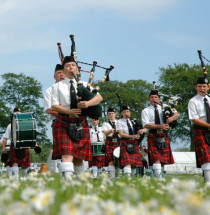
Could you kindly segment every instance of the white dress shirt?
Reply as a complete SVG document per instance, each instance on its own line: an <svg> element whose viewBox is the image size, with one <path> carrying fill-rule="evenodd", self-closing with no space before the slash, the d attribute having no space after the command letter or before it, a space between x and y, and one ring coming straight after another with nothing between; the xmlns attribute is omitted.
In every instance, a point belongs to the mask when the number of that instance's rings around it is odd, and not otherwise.
<svg viewBox="0 0 210 215"><path fill-rule="evenodd" d="M7 127L5 133L4 132L4 137L11 140L12 139L11 130L11 122Z"/></svg>
<svg viewBox="0 0 210 215"><path fill-rule="evenodd" d="M123 119L119 119L117 122L117 123L116 127L117 131L122 130L124 134L129 134L129 130L127 124L127 119L121 118ZM133 131L133 125L130 120L129 118L128 121Z"/></svg>
<svg viewBox="0 0 210 215"><path fill-rule="evenodd" d="M6 144L6 150L9 151L10 150L11 140L9 139L7 139ZM3 134L1 138L0 142L3 143L3 139L5 138L5 134Z"/></svg>
<svg viewBox="0 0 210 215"><path fill-rule="evenodd" d="M113 129L109 122L104 122L102 125L102 131L108 131ZM116 127L117 125L117 120L112 121L110 122L115 122ZM113 135L113 133L111 133L107 136L112 137Z"/></svg>
<svg viewBox="0 0 210 215"><path fill-rule="evenodd" d="M46 89L48 90L45 91L44 98L44 112L45 112L49 109L50 109L52 105L51 106L52 92L52 86ZM50 114L49 115L50 120L52 120L56 118L56 117Z"/></svg>
<svg viewBox="0 0 210 215"><path fill-rule="evenodd" d="M98 142L98 138L99 136L99 142L104 142L105 136L103 132L102 131L102 127L96 126L97 127L93 126L90 128L90 139L91 143ZM98 137L97 136L98 133Z"/></svg>
<svg viewBox="0 0 210 215"><path fill-rule="evenodd" d="M69 109L70 107L71 102L70 99L70 81L71 79L67 78L66 79L54 84L52 87L52 96L51 105L60 105L64 107ZM75 88L76 94L77 92L77 83L75 79L72 79L73 80L73 84ZM85 87L87 86L87 82L85 82L81 81L81 82ZM91 88L90 86L91 91L93 90L92 86Z"/></svg>
<svg viewBox="0 0 210 215"><path fill-rule="evenodd" d="M205 107L204 102L204 98L206 98L207 99L209 104L210 104L210 98L207 96L204 97L198 94L197 95L190 99L189 103L188 104L188 111L189 119L191 120L196 119L200 119L207 122L206 110ZM193 125L192 121L191 122Z"/></svg>
<svg viewBox="0 0 210 215"><path fill-rule="evenodd" d="M51 87L52 89L52 86L46 89L48 90L45 91L44 98L44 112L48 111L47 110L51 108L51 103L52 91Z"/></svg>
<svg viewBox="0 0 210 215"><path fill-rule="evenodd" d="M141 114L141 118L143 127L146 127L144 126L150 123L155 124L155 107L152 105L150 105L150 106L144 109L143 110ZM162 109L160 105L157 105L157 107L159 114L160 120L160 124L163 124L163 113Z"/></svg>

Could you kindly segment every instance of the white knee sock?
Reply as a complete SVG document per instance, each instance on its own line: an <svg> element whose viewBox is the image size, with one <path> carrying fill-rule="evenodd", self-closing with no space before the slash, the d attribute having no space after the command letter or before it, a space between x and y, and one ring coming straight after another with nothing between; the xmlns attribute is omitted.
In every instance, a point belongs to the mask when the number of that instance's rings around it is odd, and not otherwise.
<svg viewBox="0 0 210 215"><path fill-rule="evenodd" d="M27 172L28 168L23 169L22 167L22 176L25 177L26 177Z"/></svg>
<svg viewBox="0 0 210 215"><path fill-rule="evenodd" d="M115 177L115 171L116 173L115 166L108 166L108 172L110 177L113 178Z"/></svg>
<svg viewBox="0 0 210 215"><path fill-rule="evenodd" d="M11 178L13 174L12 171L12 167L8 166L6 167L7 171L8 177Z"/></svg>
<svg viewBox="0 0 210 215"><path fill-rule="evenodd" d="M132 171L132 175L135 176L136 172L136 168L132 168L131 171Z"/></svg>
<svg viewBox="0 0 210 215"><path fill-rule="evenodd" d="M204 172L204 178L205 182L210 182L210 162L206 162L208 163L204 163L201 167Z"/></svg>
<svg viewBox="0 0 210 215"><path fill-rule="evenodd" d="M116 168L115 173L115 177L119 177L120 175L120 168Z"/></svg>
<svg viewBox="0 0 210 215"><path fill-rule="evenodd" d="M161 164L159 163L154 163L153 166L154 174L156 178L160 178L161 176Z"/></svg>
<svg viewBox="0 0 210 215"><path fill-rule="evenodd" d="M74 172L74 166L72 162L62 162L60 165L60 170L62 173L62 174L66 180L72 180L72 176Z"/></svg>
<svg viewBox="0 0 210 215"><path fill-rule="evenodd" d="M98 170L98 175L99 177L102 173L103 168L101 167L99 167Z"/></svg>
<svg viewBox="0 0 210 215"><path fill-rule="evenodd" d="M96 166L92 166L93 177L96 178L98 177L98 167Z"/></svg>
<svg viewBox="0 0 210 215"><path fill-rule="evenodd" d="M131 168L129 167L124 167L123 170L124 174L128 176L126 177L130 177L131 175Z"/></svg>
<svg viewBox="0 0 210 215"><path fill-rule="evenodd" d="M19 170L18 166L13 166L12 169L12 171L14 178L18 180L19 174Z"/></svg>
<svg viewBox="0 0 210 215"><path fill-rule="evenodd" d="M80 166L74 166L75 173L78 175L82 174L84 171L84 165L83 164Z"/></svg>
<svg viewBox="0 0 210 215"><path fill-rule="evenodd" d="M61 160L58 160L56 161L58 170L60 177L62 177L62 173L60 169Z"/></svg>

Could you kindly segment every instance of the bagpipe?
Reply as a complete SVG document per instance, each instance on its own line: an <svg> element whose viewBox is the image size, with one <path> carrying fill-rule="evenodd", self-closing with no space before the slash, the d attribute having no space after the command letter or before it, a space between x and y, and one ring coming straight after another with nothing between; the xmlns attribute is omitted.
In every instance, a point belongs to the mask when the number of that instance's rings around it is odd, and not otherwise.
<svg viewBox="0 0 210 215"><path fill-rule="evenodd" d="M81 80L81 68L82 67L78 66L78 71L76 75L74 75L74 77L77 82L77 90L78 102L83 101L88 101L95 97L97 93L100 89L101 84L105 82L105 81L109 81L109 74L114 67L112 64L109 68L107 68L97 65L97 61L93 61L93 63L92 64L86 63L79 61L77 61L76 48L74 39L74 35L70 35L71 42L72 42L70 55L74 57L74 58L78 65L78 63L84 64L92 66L92 67L87 85L87 87L84 86ZM102 115L102 106L103 105L99 104L94 106L89 106L88 108L82 109L82 114L83 116L87 116L94 119L99 119ZM100 84L94 88L93 81L95 69L97 67L99 67L106 70L102 80L98 83ZM58 47L59 59L60 57L60 59L62 63L64 59L63 51L62 53L61 43L57 43ZM91 87L93 87L93 89L91 92Z"/></svg>
<svg viewBox="0 0 210 215"><path fill-rule="evenodd" d="M201 66L203 70L203 73L204 77L207 77L207 72L206 67L204 63L203 58L209 62L210 62L210 61L203 56L201 50L196 51L198 52L199 58L201 62Z"/></svg>
<svg viewBox="0 0 210 215"><path fill-rule="evenodd" d="M167 103L163 103L162 101L159 103L155 102L155 103L160 105L162 109L163 113L163 121L165 124L168 118L173 116L175 111L176 111L175 107L177 106L178 102L178 101L181 97L179 95L165 94L158 92L159 96L162 96L167 99ZM173 130L177 125L177 120L172 121L174 122L169 123L169 125ZM157 89L156 86L156 82L154 81L153 80L154 89L158 90Z"/></svg>
<svg viewBox="0 0 210 215"><path fill-rule="evenodd" d="M210 61L202 55L202 54L201 50L196 51L198 52L199 58L201 62L201 66L203 70L203 74L206 79L207 79L207 84L208 82L208 75L206 67L203 60L204 59L208 62L210 63ZM208 85L208 86L210 90L210 82Z"/></svg>

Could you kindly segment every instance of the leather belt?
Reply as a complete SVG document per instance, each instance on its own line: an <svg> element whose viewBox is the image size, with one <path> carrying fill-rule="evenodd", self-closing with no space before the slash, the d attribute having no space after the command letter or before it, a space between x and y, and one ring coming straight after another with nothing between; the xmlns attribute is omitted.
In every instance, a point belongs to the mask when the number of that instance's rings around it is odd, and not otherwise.
<svg viewBox="0 0 210 215"><path fill-rule="evenodd" d="M116 137L106 137L106 139L107 141L118 142L118 138Z"/></svg>
<svg viewBox="0 0 210 215"><path fill-rule="evenodd" d="M138 139L132 138L121 138L121 140L136 140Z"/></svg>
<svg viewBox="0 0 210 215"><path fill-rule="evenodd" d="M197 125L198 124L193 124L192 128L193 126L193 129L198 130L210 130L210 128L205 127Z"/></svg>
<svg viewBox="0 0 210 215"><path fill-rule="evenodd" d="M151 129L150 128L149 133L160 134L167 133L167 131L163 129Z"/></svg>

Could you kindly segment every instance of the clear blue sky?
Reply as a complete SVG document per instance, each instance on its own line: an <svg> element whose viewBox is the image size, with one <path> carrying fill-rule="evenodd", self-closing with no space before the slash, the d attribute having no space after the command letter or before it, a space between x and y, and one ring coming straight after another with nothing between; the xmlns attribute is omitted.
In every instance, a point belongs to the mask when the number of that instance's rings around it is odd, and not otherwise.
<svg viewBox="0 0 210 215"><path fill-rule="evenodd" d="M210 0L102 0L64 0L60 1L52 0L0 0L0 30L1 28L0 41L1 46L0 53L0 62L1 74L10 72L17 73L23 73L35 77L43 86L43 92L54 83L53 74L55 65L60 62L57 53L57 42L61 42L65 56L70 53L70 43L69 35L74 33L78 60L91 63L93 60L97 60L99 65L107 67L112 64L116 67L110 74L111 80L118 80L124 82L130 79L142 79L150 82L158 80L158 72L160 67L166 67L175 63L200 64L197 52L198 48L202 50L205 57L210 58L210 39L209 16ZM103 70L96 70L96 80L101 79L104 72Z"/></svg>

